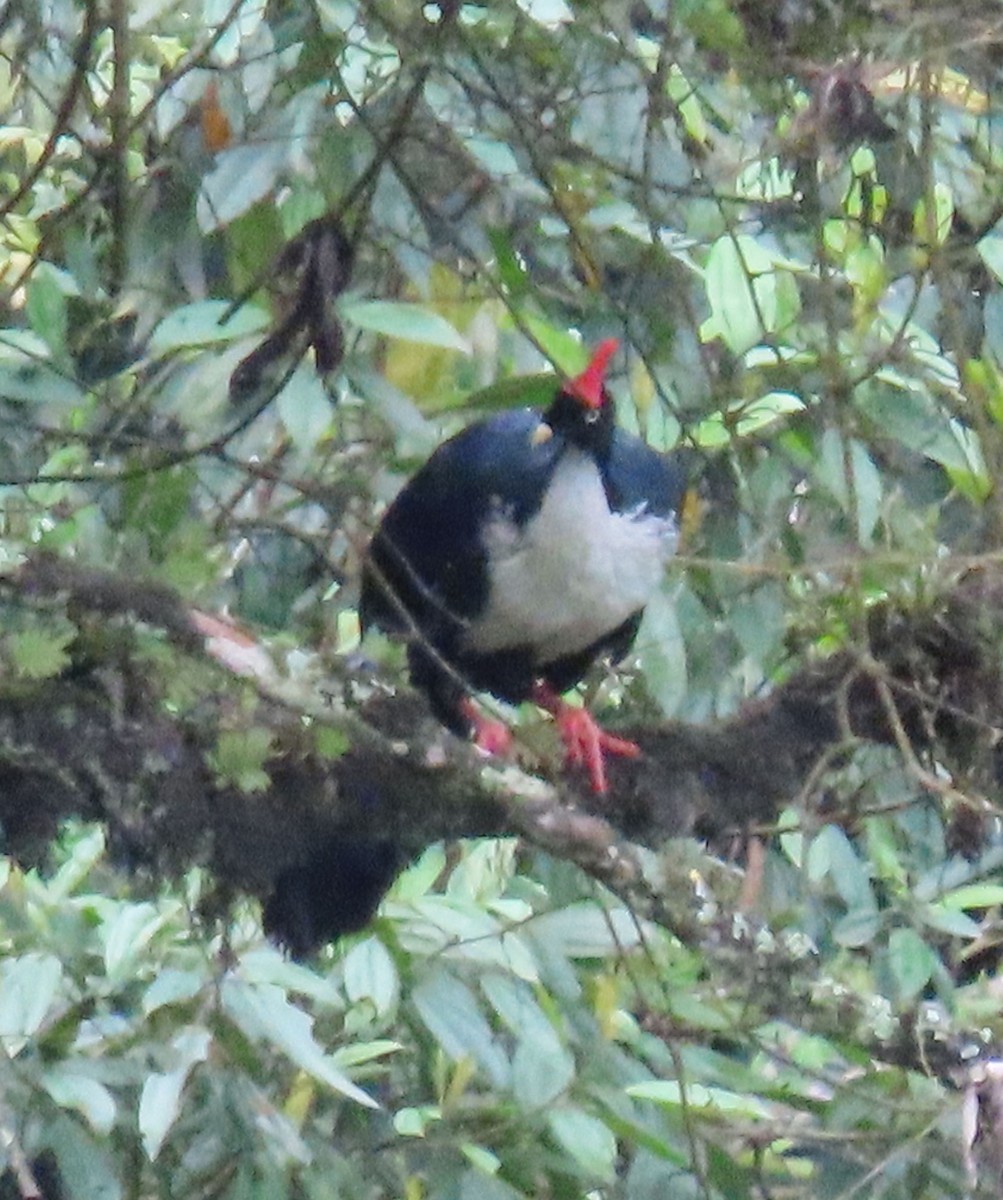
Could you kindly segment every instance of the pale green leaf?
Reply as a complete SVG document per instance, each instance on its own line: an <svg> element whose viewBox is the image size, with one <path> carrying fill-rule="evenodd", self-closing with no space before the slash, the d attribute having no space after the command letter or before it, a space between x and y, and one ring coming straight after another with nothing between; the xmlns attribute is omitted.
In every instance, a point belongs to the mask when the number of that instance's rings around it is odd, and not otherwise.
<svg viewBox="0 0 1003 1200"><path fill-rule="evenodd" d="M149 1015L163 1007L188 1001L199 993L204 984L203 978L198 972L166 967L159 971L156 977L143 995L142 1010L145 1015Z"/></svg>
<svg viewBox="0 0 1003 1200"><path fill-rule="evenodd" d="M561 1043L555 1031L537 1025L518 1041L513 1059L513 1090L520 1103L528 1109L542 1108L557 1099L572 1083L575 1077L575 1061L573 1055Z"/></svg>
<svg viewBox="0 0 1003 1200"><path fill-rule="evenodd" d="M208 1058L211 1042L210 1034L202 1028L189 1028L181 1031L172 1038L170 1049L176 1063L170 1071L149 1076L144 1083L140 1097L138 1124L145 1152L151 1161L156 1159L167 1135L180 1113L183 1090L193 1067Z"/></svg>
<svg viewBox="0 0 1003 1200"><path fill-rule="evenodd" d="M348 322L362 329L392 337L427 345L432 345L469 353L469 343L444 317L432 310L413 303L394 301L353 299L343 298L339 306L342 317Z"/></svg>
<svg viewBox="0 0 1003 1200"><path fill-rule="evenodd" d="M0 399L23 401L35 404L66 408L78 407L84 402L84 394L74 381L59 373L44 362L21 358L5 357L0 363Z"/></svg>
<svg viewBox="0 0 1003 1200"><path fill-rule="evenodd" d="M661 590L653 596L646 607L637 639L636 646L647 689L665 716L677 716L687 693L688 673L685 643L672 596Z"/></svg>
<svg viewBox="0 0 1003 1200"><path fill-rule="evenodd" d="M288 1056L290 1060L318 1081L362 1105L372 1108L378 1107L377 1103L338 1069L314 1038L312 1030L313 1020L309 1015L291 1003L282 989L271 985L251 985L232 977L224 981L221 990L223 1008L232 1020L252 1042L268 1042Z"/></svg>
<svg viewBox="0 0 1003 1200"><path fill-rule="evenodd" d="M65 289L51 264L41 262L34 272L28 286L25 308L31 328L42 338L57 361L65 362L67 354L67 342L68 320Z"/></svg>
<svg viewBox="0 0 1003 1200"><path fill-rule="evenodd" d="M105 1085L84 1073L90 1064L73 1065L66 1063L61 1063L48 1068L41 1077L42 1085L55 1103L64 1109L70 1109L80 1113L97 1134L108 1135L114 1126L117 1108L113 1095Z"/></svg>
<svg viewBox="0 0 1003 1200"><path fill-rule="evenodd" d="M300 451L309 452L315 450L318 444L331 430L333 411L332 400L313 366L301 364L276 397L277 410L285 428L294 444Z"/></svg>
<svg viewBox="0 0 1003 1200"><path fill-rule="evenodd" d="M511 1069L504 1051L496 1038L469 988L457 978L442 969L429 975L412 994L412 1003L427 1028L448 1056L455 1061L470 1057L482 1067L494 1087L508 1087L511 1079Z"/></svg>
<svg viewBox="0 0 1003 1200"><path fill-rule="evenodd" d="M62 967L58 959L50 955L39 953L30 953L19 957L11 957L0 961L0 1038L5 1041L8 1051L12 1051L12 1044L37 1032L56 1001L63 979Z"/></svg>
<svg viewBox="0 0 1003 1200"><path fill-rule="evenodd" d="M955 889L940 897L939 904L943 907L949 909L987 908L1003 905L1003 885L985 882L967 885Z"/></svg>
<svg viewBox="0 0 1003 1200"><path fill-rule="evenodd" d="M375 937L369 937L353 946L343 960L342 967L344 988L348 998L353 1004L365 1000L370 1001L379 1016L385 1016L395 1008L399 1000L400 984L398 973L393 960L383 943Z"/></svg>
<svg viewBox="0 0 1003 1200"><path fill-rule="evenodd" d="M561 1107L547 1110L547 1123L556 1140L587 1174L603 1181L613 1182L617 1152L616 1140L610 1129L595 1117L577 1108Z"/></svg>
<svg viewBox="0 0 1003 1200"><path fill-rule="evenodd" d="M442 1119L441 1110L436 1106L422 1106L420 1107L406 1107L398 1110L394 1115L393 1124L395 1131L403 1137L424 1137L429 1125Z"/></svg>
<svg viewBox="0 0 1003 1200"><path fill-rule="evenodd" d="M915 911L918 918L928 927L951 936L972 939L979 937L983 931L982 925L971 917L966 912L936 904L926 906L918 906Z"/></svg>
<svg viewBox="0 0 1003 1200"><path fill-rule="evenodd" d="M255 333L267 326L269 319L265 312L252 304L241 305L227 320L223 319L231 307L229 303L219 300L203 300L179 307L163 319L154 330L150 340L150 352L159 355L182 347L199 346L231 341Z"/></svg>
<svg viewBox="0 0 1003 1200"><path fill-rule="evenodd" d="M101 933L104 946L105 970L110 978L119 978L131 974L138 960L145 958L151 940L170 917L170 913L159 910L149 902L120 904L114 911L114 915L101 926Z"/></svg>
<svg viewBox="0 0 1003 1200"><path fill-rule="evenodd" d="M735 354L742 354L762 340L765 333L776 327L777 307L776 281L772 262L756 241L745 235L727 235L718 239L711 248L705 269L705 283L711 314L700 331L705 341L718 335Z"/></svg>
<svg viewBox="0 0 1003 1200"><path fill-rule="evenodd" d="M599 957L631 948L639 943L644 934L645 923L627 908L605 909L595 903L583 901L537 916L532 923L531 930L534 941L546 942L567 957L576 958Z"/></svg>

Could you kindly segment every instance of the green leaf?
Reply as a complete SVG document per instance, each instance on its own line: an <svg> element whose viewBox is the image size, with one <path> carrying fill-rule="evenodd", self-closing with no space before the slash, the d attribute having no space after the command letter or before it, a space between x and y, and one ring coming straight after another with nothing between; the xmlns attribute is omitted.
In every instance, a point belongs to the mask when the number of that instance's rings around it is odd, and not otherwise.
<svg viewBox="0 0 1003 1200"><path fill-rule="evenodd" d="M168 539L183 525L191 509L191 496L197 482L196 472L186 463L171 469L140 476L126 481L122 491L123 514L128 523L140 527L148 538L152 553L158 561L165 551Z"/></svg>
<svg viewBox="0 0 1003 1200"><path fill-rule="evenodd" d="M272 756L274 749L274 733L262 727L252 727L247 729L225 731L220 734L214 751L209 755L209 759L218 777L220 783L233 785L243 792L251 793L263 791L270 786L270 777L264 769L265 762Z"/></svg>
<svg viewBox="0 0 1003 1200"><path fill-rule="evenodd" d="M294 445L301 451L312 452L331 430L333 414L332 400L313 366L300 364L276 398L277 411Z"/></svg>
<svg viewBox="0 0 1003 1200"><path fill-rule="evenodd" d="M896 836L895 826L890 819L875 816L867 819L864 824L864 829L869 859L874 864L875 872L878 878L890 881L901 887L907 886L908 873L902 859Z"/></svg>
<svg viewBox="0 0 1003 1200"><path fill-rule="evenodd" d="M587 1177L611 1183L615 1175L615 1167L617 1152L616 1139L608 1127L595 1117L578 1108L561 1107L547 1110L547 1124L552 1134L565 1151L575 1160Z"/></svg>
<svg viewBox="0 0 1003 1200"><path fill-rule="evenodd" d="M803 869L804 863L804 855L805 837L802 827L802 815L797 809L789 808L782 812L777 823L780 830L779 839L781 848L796 868Z"/></svg>
<svg viewBox="0 0 1003 1200"><path fill-rule="evenodd" d="M640 1099L646 1099L672 1108L684 1106L690 1109L714 1109L724 1112L738 1113L753 1118L769 1118L772 1114L770 1108L756 1097L715 1086L690 1083L683 1087L678 1080L653 1080L627 1086L627 1095Z"/></svg>
<svg viewBox="0 0 1003 1200"><path fill-rule="evenodd" d="M705 284L711 315L701 328L701 336L706 342L718 335L735 354L742 354L761 341L765 333L775 330L777 314L777 293L772 261L759 244L747 235L725 235L717 240L711 248L705 269Z"/></svg>
<svg viewBox="0 0 1003 1200"><path fill-rule="evenodd" d="M881 928L881 919L877 908L867 904L862 904L850 909L843 918L836 922L832 928L832 935L837 944L849 948L861 948L873 942Z"/></svg>
<svg viewBox="0 0 1003 1200"><path fill-rule="evenodd" d="M686 648L675 605L671 597L664 591L659 591L646 606L636 645L647 689L665 716L677 716L687 693L688 680Z"/></svg>
<svg viewBox="0 0 1003 1200"><path fill-rule="evenodd" d="M536 917L530 926L533 940L547 943L562 955L572 958L602 957L610 953L619 953L639 944L644 935L645 923L627 908L604 909L596 903L584 901Z"/></svg>
<svg viewBox="0 0 1003 1200"><path fill-rule="evenodd" d="M255 139L252 144L235 146L218 153L214 169L204 178L197 202L196 211L199 227L204 234L227 224L249 210L253 204L267 196L275 186L288 157L290 140L287 130L281 137L276 129L271 137Z"/></svg>
<svg viewBox="0 0 1003 1200"><path fill-rule="evenodd" d="M150 942L171 916L169 912L158 910L151 902L127 903L116 906L112 917L101 926L101 934L104 945L105 969L110 979L121 979L132 975L137 961L146 956Z"/></svg>
<svg viewBox="0 0 1003 1200"><path fill-rule="evenodd" d="M163 1007L186 1002L199 994L203 985L203 978L198 972L167 967L160 970L154 980L143 995L142 1008L143 1013L148 1016Z"/></svg>
<svg viewBox="0 0 1003 1200"><path fill-rule="evenodd" d="M988 883L978 883L963 886L955 889L940 897L939 904L947 909L990 908L1003 905L1003 885Z"/></svg>
<svg viewBox="0 0 1003 1200"><path fill-rule="evenodd" d="M785 617L785 595L779 585L765 584L735 599L730 613L728 622L745 655L764 668L774 661L782 649L787 632Z"/></svg>
<svg viewBox="0 0 1003 1200"><path fill-rule="evenodd" d="M889 965L898 988L900 1002L906 1004L915 999L927 984L937 966L937 958L933 951L913 928L901 928L892 931L889 937L888 952Z"/></svg>
<svg viewBox="0 0 1003 1200"><path fill-rule="evenodd" d="M340 1068L350 1068L399 1053L403 1048L402 1043L386 1039L362 1042L355 1042L332 1052L330 1061Z"/></svg>
<svg viewBox="0 0 1003 1200"><path fill-rule="evenodd" d="M410 918L401 932L401 940L410 950L439 951L448 959L483 965L501 965L527 978L535 978L537 973L536 963L517 931L506 932L500 919L477 905L451 897L425 896L400 913ZM392 900L387 904L390 915L401 910Z"/></svg>
<svg viewBox="0 0 1003 1200"><path fill-rule="evenodd" d="M43 339L55 360L65 365L68 359L67 348L68 317L67 313L66 294L54 268L49 263L40 263L34 272L28 286L25 308L29 323L34 331Z"/></svg>
<svg viewBox="0 0 1003 1200"><path fill-rule="evenodd" d="M223 320L231 305L227 302L218 300L203 300L179 307L161 321L151 335L149 349L152 354L159 355L184 347L208 345L232 341L260 331L269 324L268 314L251 304L242 304L227 320Z"/></svg>
<svg viewBox="0 0 1003 1200"><path fill-rule="evenodd" d="M41 1077L41 1084L55 1103L64 1109L71 1109L80 1113L97 1134L108 1135L114 1127L117 1110L115 1100L107 1087L85 1073L88 1069L94 1070L93 1064L84 1063L76 1064L63 1062L45 1070Z"/></svg>
<svg viewBox="0 0 1003 1200"><path fill-rule="evenodd" d="M917 242L921 245L929 245L932 239L934 245L942 245L950 232L954 215L954 197L951 189L945 183L937 181L934 186L932 221L928 216L926 196L921 197L916 206L914 217L914 232Z"/></svg>
<svg viewBox="0 0 1003 1200"><path fill-rule="evenodd" d="M351 743L347 734L341 729L328 725L316 724L313 729L314 748L317 754L329 760L338 760L350 749Z"/></svg>
<svg viewBox="0 0 1003 1200"><path fill-rule="evenodd" d="M734 422L735 433L740 437L747 437L760 432L791 413L803 411L805 407L803 400L793 392L779 391L770 391L750 403L734 406L738 415Z"/></svg>
<svg viewBox="0 0 1003 1200"><path fill-rule="evenodd" d="M67 666L70 660L65 648L76 638L73 629L54 632L38 627L7 635L6 645L17 674L26 679L44 679L59 675Z"/></svg>
<svg viewBox="0 0 1003 1200"><path fill-rule="evenodd" d="M478 1005L474 995L466 985L445 970L438 970L429 975L412 994L411 1001L426 1027L449 1057L455 1061L470 1057L485 1071L494 1087L509 1087L511 1080L511 1069L507 1058Z"/></svg>
<svg viewBox="0 0 1003 1200"><path fill-rule="evenodd" d="M990 233L984 237L976 244L976 248L982 260L998 281L1003 281L1003 237L996 233Z"/></svg>
<svg viewBox="0 0 1003 1200"><path fill-rule="evenodd" d="M0 399L14 400L66 409L79 407L84 402L84 394L75 383L43 362L8 357L0 361Z"/></svg>
<svg viewBox="0 0 1003 1200"><path fill-rule="evenodd" d="M414 303L393 301L352 299L342 298L339 304L339 310L346 321L368 331L421 344L438 346L468 354L470 350L468 341L440 314Z"/></svg>
<svg viewBox="0 0 1003 1200"><path fill-rule="evenodd" d="M110 1139L102 1137L98 1141L78 1119L62 1115L47 1125L46 1139L55 1153L60 1176L71 1183L69 1194L73 1200L121 1200L123 1193L118 1177L118 1165L111 1152Z"/></svg>
<svg viewBox="0 0 1003 1200"><path fill-rule="evenodd" d="M942 907L936 903L928 906L920 905L915 910L915 914L927 927L952 936L973 939L979 937L983 930L982 925L964 912L956 909Z"/></svg>
<svg viewBox="0 0 1003 1200"><path fill-rule="evenodd" d="M918 393L912 385L906 388L865 394L859 405L882 432L897 440L909 449L921 454L942 465L957 485L974 500L981 501L988 494L991 484L978 438L973 431L954 418L946 417L926 392ZM885 370L881 375L900 381L896 373Z"/></svg>
<svg viewBox="0 0 1003 1200"><path fill-rule="evenodd" d="M576 1066L573 1055L563 1046L554 1030L536 1025L517 1044L512 1064L513 1088L517 1100L527 1109L540 1109L556 1100L575 1080Z"/></svg>
<svg viewBox="0 0 1003 1200"><path fill-rule="evenodd" d="M808 851L806 866L809 879L816 883L827 876L849 909L862 908L877 909L867 869L843 830L838 826L830 824L823 827L812 841Z"/></svg>
<svg viewBox="0 0 1003 1200"><path fill-rule="evenodd" d="M421 1106L419 1107L406 1107L398 1110L394 1115L393 1124L395 1131L403 1137L424 1137L429 1125L442 1120L442 1113L438 1106Z"/></svg>
<svg viewBox="0 0 1003 1200"><path fill-rule="evenodd" d="M381 941L374 937L369 937L353 946L344 959L342 965L343 983L347 997L354 1004L366 999L371 1002L377 1014L382 1017L391 1013L398 1004L400 992L400 981L394 961Z"/></svg>
<svg viewBox="0 0 1003 1200"><path fill-rule="evenodd" d="M668 1002L672 1013L684 1024L707 1030L724 1031L733 1025L734 1015L729 1005L708 1003L705 997L689 994L685 991L679 991L670 995Z"/></svg>
<svg viewBox="0 0 1003 1200"><path fill-rule="evenodd" d="M96 865L103 859L106 847L104 832L101 828L95 828L74 840L69 856L49 883L47 889L48 896L53 903L63 900L75 893L82 882L86 880Z"/></svg>
<svg viewBox="0 0 1003 1200"><path fill-rule="evenodd" d="M742 402L729 405L725 412L715 414L700 422L693 431L693 442L709 450L728 444L734 438L754 437L780 422L791 413L798 413L805 408L804 400L790 391L770 391L749 403Z"/></svg>
<svg viewBox="0 0 1003 1200"><path fill-rule="evenodd" d="M486 998L506 1026L514 1035L521 1036L534 1035L543 1040L555 1035L554 1026L538 1001L536 990L531 984L508 973L493 971L482 976L480 986Z"/></svg>
<svg viewBox="0 0 1003 1200"><path fill-rule="evenodd" d="M221 997L224 1010L250 1041L270 1043L287 1055L289 1059L315 1079L343 1095L369 1108L379 1108L377 1103L338 1069L314 1038L312 1031L313 1021L310 1016L292 1004L281 988L265 984L250 984L230 976L222 984Z"/></svg>
<svg viewBox="0 0 1003 1200"><path fill-rule="evenodd" d="M488 229L487 234L494 256L495 266L501 285L512 299L522 299L531 289L531 280L524 261L514 248L510 232L500 227Z"/></svg>
<svg viewBox="0 0 1003 1200"><path fill-rule="evenodd" d="M499 1176L485 1173L478 1158L470 1152L470 1143L461 1143L460 1148L469 1161L474 1162L474 1167L465 1171L461 1180L458 1193L455 1193L457 1200L523 1200L526 1194L524 1190L514 1188Z"/></svg>
<svg viewBox="0 0 1003 1200"><path fill-rule="evenodd" d="M543 372L529 375L505 378L469 394L464 400L461 407L473 413L485 413L522 407L545 408L553 401L560 386L560 378L553 372Z"/></svg>
<svg viewBox="0 0 1003 1200"><path fill-rule="evenodd" d="M501 1165L501 1160L493 1153L484 1147L468 1142L462 1142L459 1147L465 1158L484 1175L492 1176L497 1173Z"/></svg>
<svg viewBox="0 0 1003 1200"><path fill-rule="evenodd" d="M38 1031L55 1002L63 981L63 971L59 960L50 954L31 953L24 956L0 960L0 1037L9 1053L16 1054L25 1040Z"/></svg>
<svg viewBox="0 0 1003 1200"><path fill-rule="evenodd" d="M577 334L563 326L557 326L542 318L530 313L523 315L521 323L546 357L554 364L558 372L562 372L568 376L573 376L584 369L588 361L589 351ZM553 384L554 378L552 374L551 379Z"/></svg>
<svg viewBox="0 0 1003 1200"><path fill-rule="evenodd" d="M167 1135L180 1113L182 1092L194 1066L207 1060L211 1044L211 1038L207 1030L192 1027L182 1030L172 1038L170 1048L172 1056L176 1061L172 1071L152 1075L147 1078L141 1091L138 1116L138 1125L144 1149L150 1162L157 1158Z"/></svg>
<svg viewBox="0 0 1003 1200"><path fill-rule="evenodd" d="M400 901L411 901L426 895L431 889L446 867L446 856L442 843L436 843L426 849L417 860L402 872L395 883L393 893Z"/></svg>

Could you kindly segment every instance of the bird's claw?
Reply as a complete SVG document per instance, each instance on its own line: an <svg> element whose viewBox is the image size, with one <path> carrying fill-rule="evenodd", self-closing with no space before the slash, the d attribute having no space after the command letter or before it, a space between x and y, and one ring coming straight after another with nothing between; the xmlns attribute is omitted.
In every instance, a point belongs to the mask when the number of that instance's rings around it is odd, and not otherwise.
<svg viewBox="0 0 1003 1200"><path fill-rule="evenodd" d="M623 757L638 757L642 751L635 743L606 733L587 710L569 705L544 685L540 683L534 691L534 701L553 714L565 749L566 765L585 768L594 794L605 794L607 787L605 755L611 754Z"/></svg>
<svg viewBox="0 0 1003 1200"><path fill-rule="evenodd" d="M466 698L461 702L461 713L472 725L472 740L477 747L488 755L502 755L510 750L513 740L512 732L508 725L501 721L487 717L473 700Z"/></svg>

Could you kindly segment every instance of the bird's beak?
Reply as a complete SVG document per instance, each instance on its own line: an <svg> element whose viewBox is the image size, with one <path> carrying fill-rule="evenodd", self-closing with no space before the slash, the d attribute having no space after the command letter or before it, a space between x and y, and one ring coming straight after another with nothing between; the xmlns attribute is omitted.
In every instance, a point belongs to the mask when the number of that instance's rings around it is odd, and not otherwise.
<svg viewBox="0 0 1003 1200"><path fill-rule="evenodd" d="M531 435L530 440L531 445L535 447L543 445L553 437L553 429L545 422L541 421Z"/></svg>

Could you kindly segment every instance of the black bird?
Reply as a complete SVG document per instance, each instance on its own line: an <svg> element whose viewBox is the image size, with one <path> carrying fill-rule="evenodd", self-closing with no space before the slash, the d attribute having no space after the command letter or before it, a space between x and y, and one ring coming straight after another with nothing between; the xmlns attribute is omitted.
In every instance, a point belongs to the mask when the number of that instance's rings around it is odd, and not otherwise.
<svg viewBox="0 0 1003 1200"><path fill-rule="evenodd" d="M441 446L392 502L371 542L364 571L360 610L361 624L407 638L411 681L426 692L438 718L458 735L472 736L486 749L499 750L507 744L508 729L482 716L469 694L482 690L512 704L530 699L555 716L571 763L586 766L594 791L606 791L603 752L634 755L638 747L604 732L586 710L569 705L559 696L580 681L597 658L621 659L633 644L646 603L658 587L677 540L676 516L685 488L683 465L616 426L614 405L605 385L606 368L619 343L612 339L600 343L583 373L558 386L547 411L511 410L473 424Z"/></svg>

